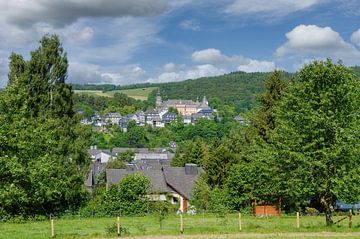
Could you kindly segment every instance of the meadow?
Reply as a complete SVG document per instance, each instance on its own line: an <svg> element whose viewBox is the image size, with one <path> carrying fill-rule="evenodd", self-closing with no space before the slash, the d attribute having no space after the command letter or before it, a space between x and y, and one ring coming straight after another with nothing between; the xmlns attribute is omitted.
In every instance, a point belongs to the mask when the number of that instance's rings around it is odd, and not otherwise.
<svg viewBox="0 0 360 239"><path fill-rule="evenodd" d="M120 90L108 91L104 92L99 90L75 90L74 92L78 94L85 94L101 96L112 97L116 93L121 93L125 94L129 97L139 100L143 100L141 101L147 100L149 94L156 89L158 88L154 87L148 87L146 88L140 88L134 89Z"/></svg>
<svg viewBox="0 0 360 239"><path fill-rule="evenodd" d="M239 220L237 212L230 214L209 214L183 215L184 235L187 238L320 238L360 238L360 216L353 216L353 226L350 230L348 227L348 219L344 220L337 225L330 227L325 227L325 220L324 216L304 216L300 218L300 228L297 229L296 216L285 215L281 217L254 217L250 215L243 215L241 220L242 230L239 230ZM54 219L55 238L69 239L82 238L116 238L116 217L112 218L83 218L76 216L66 217ZM179 215L171 215L164 219L161 227L157 216L151 215L152 216L134 217L120 217L120 227L125 229L126 233L120 236L124 237L155 238L178 238L180 231ZM13 239L27 238L28 239L40 239L51 238L51 226L50 221L39 221L37 222L11 223L0 223L0 238ZM337 216L333 219L337 220L345 216Z"/></svg>

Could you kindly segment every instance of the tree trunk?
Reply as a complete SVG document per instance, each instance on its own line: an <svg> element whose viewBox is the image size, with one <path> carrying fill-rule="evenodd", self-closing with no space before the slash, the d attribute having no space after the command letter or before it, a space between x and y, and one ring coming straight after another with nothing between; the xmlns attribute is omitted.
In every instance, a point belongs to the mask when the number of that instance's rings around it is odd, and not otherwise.
<svg viewBox="0 0 360 239"><path fill-rule="evenodd" d="M326 220L326 225L329 226L333 224L334 223L332 219L333 204L333 200L332 196L326 196L328 197L323 196L322 198L321 196L321 203L324 207L325 208Z"/></svg>

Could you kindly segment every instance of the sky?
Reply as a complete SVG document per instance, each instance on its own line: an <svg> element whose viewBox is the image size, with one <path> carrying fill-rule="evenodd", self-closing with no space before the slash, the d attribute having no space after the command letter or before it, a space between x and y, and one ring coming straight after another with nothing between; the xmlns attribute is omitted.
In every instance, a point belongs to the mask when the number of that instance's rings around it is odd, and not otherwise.
<svg viewBox="0 0 360 239"><path fill-rule="evenodd" d="M360 65L360 0L210 0L41 0L0 0L0 87L4 87L7 81L8 61L11 52L21 54L28 60L31 51L37 48L40 38L45 34L58 34L69 59L68 82L85 84L108 84L125 85L149 82L153 83L179 81L207 76L214 76L236 71L255 72L266 72L277 69L295 72L313 60L330 58L336 62L340 60L346 65Z"/></svg>

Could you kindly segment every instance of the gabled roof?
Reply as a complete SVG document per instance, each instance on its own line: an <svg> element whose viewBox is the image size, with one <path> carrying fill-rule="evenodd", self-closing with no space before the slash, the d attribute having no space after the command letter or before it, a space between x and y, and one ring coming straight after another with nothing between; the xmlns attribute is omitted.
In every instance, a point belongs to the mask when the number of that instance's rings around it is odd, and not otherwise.
<svg viewBox="0 0 360 239"><path fill-rule="evenodd" d="M150 109L146 111L145 114L147 115L151 114L151 115L155 114L153 115L158 114L158 111L155 109Z"/></svg>
<svg viewBox="0 0 360 239"><path fill-rule="evenodd" d="M176 119L177 116L178 115L172 112L167 112L161 117L165 118L169 117L170 118L175 117Z"/></svg>
<svg viewBox="0 0 360 239"><path fill-rule="evenodd" d="M112 112L107 114L106 113L105 118L118 118L122 116L117 112Z"/></svg>
<svg viewBox="0 0 360 239"><path fill-rule="evenodd" d="M185 198L188 199L190 198L190 195L193 188L196 180L201 172L203 172L203 170L201 167L197 167L198 174L194 175L190 174L186 174L185 169L184 167L164 167L163 170L166 182L175 191Z"/></svg>
<svg viewBox="0 0 360 239"><path fill-rule="evenodd" d="M164 153L154 153L150 152L152 153L136 153L135 156L134 160L136 161L137 160L156 159L160 159L164 160L169 158L168 154L166 152Z"/></svg>
<svg viewBox="0 0 360 239"><path fill-rule="evenodd" d="M139 173L150 178L152 185L152 192L159 192L163 193L174 192L171 188L167 186L164 175L161 169L141 170L137 170L117 169L107 169L106 171L106 175L107 183L112 184L120 182L123 178L130 174Z"/></svg>

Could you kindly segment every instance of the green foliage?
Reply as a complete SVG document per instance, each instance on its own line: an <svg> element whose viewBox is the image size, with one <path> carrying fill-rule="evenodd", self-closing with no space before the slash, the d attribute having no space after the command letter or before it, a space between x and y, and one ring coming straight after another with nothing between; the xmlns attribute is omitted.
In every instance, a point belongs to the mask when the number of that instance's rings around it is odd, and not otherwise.
<svg viewBox="0 0 360 239"><path fill-rule="evenodd" d="M196 209L205 210L205 211L209 209L210 194L211 190L203 174L199 176L199 177L195 183L194 187L191 193L190 204L195 206Z"/></svg>
<svg viewBox="0 0 360 239"><path fill-rule="evenodd" d="M125 164L130 162L133 160L134 156L134 152L130 150L128 150L128 151L120 153L117 157L112 159L106 164L106 168L111 169L118 169L125 168Z"/></svg>
<svg viewBox="0 0 360 239"><path fill-rule="evenodd" d="M170 214L174 212L174 205L172 205L170 201L156 201L152 203L152 210L155 215L159 221L160 229L163 229L163 222Z"/></svg>
<svg viewBox="0 0 360 239"><path fill-rule="evenodd" d="M236 157L226 145L221 144L219 145L212 145L210 152L209 157L206 157L203 163L203 166L206 173L206 177L207 181L211 187L217 186L221 187L224 183L227 177L230 170L237 161Z"/></svg>
<svg viewBox="0 0 360 239"><path fill-rule="evenodd" d="M0 99L0 179L0 210L9 216L21 215L26 216L40 214L45 214L61 212L65 210L72 210L78 207L86 194L83 184L84 175L88 167L89 160L85 150L88 146L85 138L90 136L88 128L81 126L73 111L72 91L70 86L65 83L68 65L66 55L57 36L45 36L41 39L39 48L31 53L31 60L25 61L20 55L12 54L10 58L9 73L9 82Z"/></svg>
<svg viewBox="0 0 360 239"><path fill-rule="evenodd" d="M275 129L275 123L274 108L281 99L287 86L287 81L283 79L282 73L279 71L274 71L265 82L266 92L258 96L262 107L258 110L256 117L252 118L251 124L247 133L247 139L251 140L255 137L260 137L260 139L267 141L269 131Z"/></svg>
<svg viewBox="0 0 360 239"><path fill-rule="evenodd" d="M145 214L148 210L149 206L149 202L146 196L149 194L151 186L151 182L149 178L140 174L131 174L122 179L118 184L111 185L107 191L105 192L102 204L103 210L107 215L114 215L118 214L123 215L141 215Z"/></svg>
<svg viewBox="0 0 360 239"><path fill-rule="evenodd" d="M194 140L196 141L187 141L186 146L181 155L180 152L176 152L176 157L174 158L172 162L172 166L182 167L187 163L193 163L198 165L201 166L208 156L208 151L206 145L202 139L198 138Z"/></svg>
<svg viewBox="0 0 360 239"><path fill-rule="evenodd" d="M277 150L277 157L275 166L279 169L279 175L284 181L286 176L286 180L282 186L287 189L286 193L291 197L300 199L315 196L319 198L326 213L327 224L331 223L331 209L336 200L340 199L349 202L355 202L359 200L360 191L359 182L360 178L359 171L360 160L359 155L360 138L358 137L360 128L359 108L360 104L359 92L360 88L360 82L351 71L341 64L334 64L329 60L322 62L316 61L302 69L299 74L299 80L293 84L289 92L285 94L284 99L279 106L276 115L278 126L272 137L272 148Z"/></svg>

